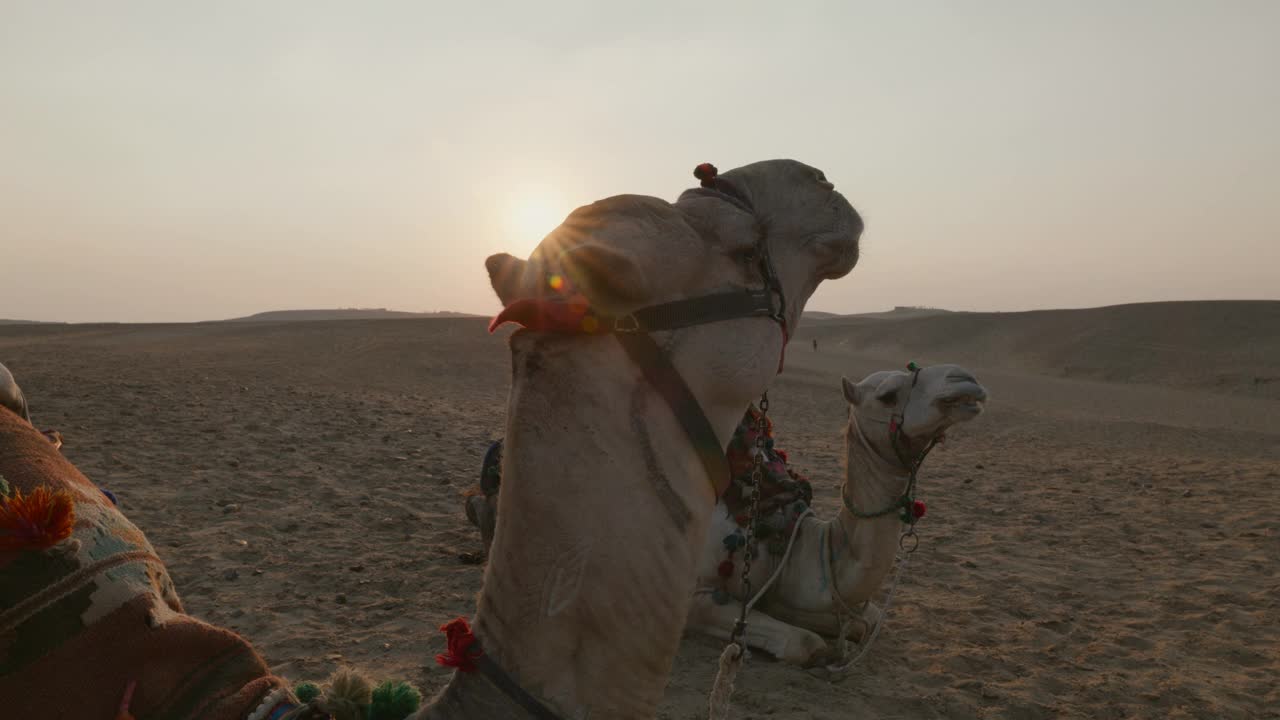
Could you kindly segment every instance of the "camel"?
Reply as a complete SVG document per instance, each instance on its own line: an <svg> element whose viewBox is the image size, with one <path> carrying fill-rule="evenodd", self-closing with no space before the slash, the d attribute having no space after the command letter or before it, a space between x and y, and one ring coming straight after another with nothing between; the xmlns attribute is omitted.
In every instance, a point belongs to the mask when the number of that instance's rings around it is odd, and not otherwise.
<svg viewBox="0 0 1280 720"><path fill-rule="evenodd" d="M620 195L577 210L524 261L502 254L487 260L493 288L506 309L497 322L520 315L528 327L559 323L559 315L530 301L581 290L593 307L615 317L616 334L518 330L510 339L513 372L495 530L474 623L474 635L494 663L558 717L653 718L679 643L693 588L696 562L719 490L708 478L707 449L692 442L684 419L627 345L639 308L773 284L781 291L777 312L652 333L670 365L683 378L715 437L710 451L721 458L742 411L776 376L787 337L819 282L848 274L856 263L863 221L820 171L796 161L759 162L720 175L699 166L702 187L684 192L674 204L644 196ZM419 718L526 717L526 712L484 674L459 672Z"/></svg>
<svg viewBox="0 0 1280 720"><path fill-rule="evenodd" d="M485 261L493 288L505 308L493 323L515 322L526 326L509 337L513 376L508 408L501 505L516 511L500 513L472 627L460 619L445 625L448 649L437 659L458 669L447 685L415 718L652 718L663 693L694 587L697 559L718 496L729 481L722 454L743 408L768 388L807 301L822 281L844 277L856 265L863 222L856 211L819 170L795 161L774 159L720 174L707 163L694 171L702 186L684 192L675 203L632 194L608 198L575 211L524 260L502 253ZM120 561L146 566L111 596L137 612L109 616L134 628L135 638L166 639L165 628L192 626L224 654L231 634L185 617L167 574L142 534L65 460L31 444L30 431L0 421L0 463L22 491L43 485L61 487L63 502L103 521L138 548ZM290 708L294 697L238 636L236 674L217 687L217 712L205 709L202 718L312 718L329 712L324 706ZM65 514L34 545L13 550L27 564L72 562L82 543ZM49 699L74 696L78 712L103 705L103 697L65 688L39 694L43 705L17 706L18 714L50 713ZM94 659L110 671L96 675L104 687L124 677L109 653L149 656L140 639L117 643ZM58 678L38 664L14 668L0 684L75 683L75 673ZM146 675L128 684L121 705L141 703L140 717L155 713L153 678ZM138 665L156 674L168 664Z"/></svg>
<svg viewBox="0 0 1280 720"><path fill-rule="evenodd" d="M843 393L849 405L849 419L845 430L846 476L842 491L842 508L833 520L822 520L795 507L778 508L779 514L791 510L791 547L775 543L772 551L759 539L749 577L757 593L763 588L759 609L750 610L745 637L747 644L785 661L807 666L832 659L826 637L864 638L880 621L880 611L871 600L893 566L904 526L912 528L925 506L913 502L911 478L927 451L951 426L972 420L982 412L988 393L966 369L953 365L936 365L915 370L875 372L856 384L842 378ZM727 640L741 608L741 553L726 548L745 545L741 528L725 497L717 505L699 564L697 588L688 619L688 629ZM721 568L727 562L734 572L724 574ZM773 584L764 587L777 571Z"/></svg>

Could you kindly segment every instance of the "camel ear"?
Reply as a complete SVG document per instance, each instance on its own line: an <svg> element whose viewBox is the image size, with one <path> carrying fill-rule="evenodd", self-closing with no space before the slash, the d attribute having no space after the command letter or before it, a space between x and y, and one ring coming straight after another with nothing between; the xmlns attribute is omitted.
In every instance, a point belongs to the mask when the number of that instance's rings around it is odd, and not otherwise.
<svg viewBox="0 0 1280 720"><path fill-rule="evenodd" d="M856 406L860 404L862 393L861 388L857 385L853 383L846 377L842 377L842 385L844 396L848 403Z"/></svg>
<svg viewBox="0 0 1280 720"><path fill-rule="evenodd" d="M487 258L485 264L494 290L503 306L509 305L519 298L523 282L525 269L527 262L506 253L499 253Z"/></svg>
<svg viewBox="0 0 1280 720"><path fill-rule="evenodd" d="M618 250L596 243L585 243L567 250L559 256L559 263L574 284L579 287L594 305L604 308L632 307L647 300L651 295L644 273L631 257Z"/></svg>

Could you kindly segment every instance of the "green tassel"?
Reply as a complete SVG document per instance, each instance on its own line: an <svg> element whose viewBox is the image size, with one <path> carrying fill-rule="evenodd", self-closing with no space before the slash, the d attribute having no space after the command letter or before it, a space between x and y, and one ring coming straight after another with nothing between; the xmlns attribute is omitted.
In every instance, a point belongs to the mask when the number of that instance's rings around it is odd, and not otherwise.
<svg viewBox="0 0 1280 720"><path fill-rule="evenodd" d="M7 498L11 493L11 488L6 478L0 473L0 498Z"/></svg>
<svg viewBox="0 0 1280 720"><path fill-rule="evenodd" d="M421 693L412 685L404 681L388 681L383 682L374 689L372 695L372 700L367 720L404 720L419 708L422 698Z"/></svg>
<svg viewBox="0 0 1280 720"><path fill-rule="evenodd" d="M320 694L320 688L316 683L310 682L303 682L297 684L294 688L294 694L301 703L309 703L316 699Z"/></svg>
<svg viewBox="0 0 1280 720"><path fill-rule="evenodd" d="M914 361L910 361L907 365L907 369L912 372L916 372L920 369L918 365Z"/></svg>

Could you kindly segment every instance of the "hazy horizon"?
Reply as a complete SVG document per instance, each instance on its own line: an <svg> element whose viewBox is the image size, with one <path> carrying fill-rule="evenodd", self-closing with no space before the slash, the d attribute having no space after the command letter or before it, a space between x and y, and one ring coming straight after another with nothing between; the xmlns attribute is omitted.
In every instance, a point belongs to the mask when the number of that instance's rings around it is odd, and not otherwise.
<svg viewBox="0 0 1280 720"><path fill-rule="evenodd" d="M1033 7L1011 2L893 6L837 3L739 4L722 16L711 5L613 8L586 2L434 8L430 3L333 4L229 2L185 7L161 2L0 3L0 318L54 321L164 322L227 319L272 310L356 307L491 314L498 308L482 264L489 253L525 254L572 208L623 191L672 199L693 183L692 167L707 160L725 169L762 159L790 156L821 168L867 219L862 261L848 278L822 286L806 309L846 314L917 304L955 310L1011 311L1173 300L1280 299L1280 132L1279 46L1280 2L1146 2Z"/></svg>

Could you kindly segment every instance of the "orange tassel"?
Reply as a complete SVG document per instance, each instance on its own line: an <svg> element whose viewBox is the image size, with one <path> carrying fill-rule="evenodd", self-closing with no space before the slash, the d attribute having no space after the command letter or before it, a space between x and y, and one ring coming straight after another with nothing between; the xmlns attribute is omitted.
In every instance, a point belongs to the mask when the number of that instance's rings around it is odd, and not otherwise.
<svg viewBox="0 0 1280 720"><path fill-rule="evenodd" d="M0 501L0 550L47 549L68 538L73 533L75 517L74 501L71 495L63 490L52 490L42 485L25 497L20 490L15 489L13 495Z"/></svg>

